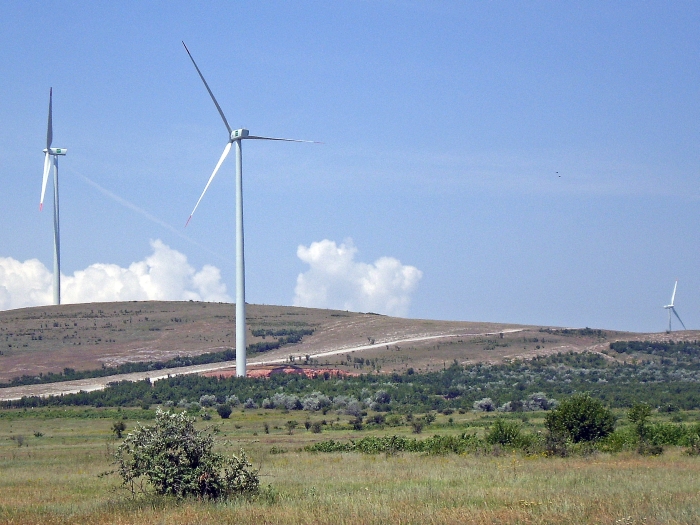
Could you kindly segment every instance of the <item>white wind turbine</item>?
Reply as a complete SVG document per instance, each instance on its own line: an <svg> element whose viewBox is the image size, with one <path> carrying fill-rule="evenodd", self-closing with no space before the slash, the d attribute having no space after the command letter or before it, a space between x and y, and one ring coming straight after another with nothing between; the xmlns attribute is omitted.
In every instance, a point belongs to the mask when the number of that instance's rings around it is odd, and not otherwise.
<svg viewBox="0 0 700 525"><path fill-rule="evenodd" d="M47 140L46 149L44 149L45 157L42 187L40 202L40 212L43 208L43 203L51 165L51 159L53 156L54 175L53 179L54 197L54 256L53 267L54 271L53 278L53 301L55 305L60 305L60 238L59 215L58 163L58 156L64 156L68 151L64 148L51 148L53 135L52 126L52 88L50 88L50 95L47 132Z"/></svg>
<svg viewBox="0 0 700 525"><path fill-rule="evenodd" d="M188 49L184 42L182 42L190 58L218 111L228 131L229 139L220 158L213 171L186 224L189 222L219 169L235 143L236 148L236 376L241 377L246 376L246 329L245 306L245 277L244 254L243 210L242 191L242 160L241 141L249 139L296 142L319 143L314 141L256 136L249 135L249 129L232 129L229 124L221 108Z"/></svg>
<svg viewBox="0 0 700 525"><path fill-rule="evenodd" d="M678 281L677 279L675 283L672 296L671 303L662 307L668 310L669 319L668 332L672 332L671 323L672 318L671 313L672 313L676 316L679 321L685 330L686 328L683 322L677 313L674 304L674 303Z"/></svg>

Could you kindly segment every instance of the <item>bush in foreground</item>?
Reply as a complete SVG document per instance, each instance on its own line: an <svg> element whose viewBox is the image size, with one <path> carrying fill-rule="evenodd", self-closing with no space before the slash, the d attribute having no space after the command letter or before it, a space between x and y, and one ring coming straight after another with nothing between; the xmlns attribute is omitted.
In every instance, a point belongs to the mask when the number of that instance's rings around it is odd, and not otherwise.
<svg viewBox="0 0 700 525"><path fill-rule="evenodd" d="M576 394L561 402L559 406L546 415L545 424L551 435L557 438L563 438L573 441L574 443L596 441L605 437L613 432L615 424L615 419L611 411L598 400L591 397L587 394Z"/></svg>
<svg viewBox="0 0 700 525"><path fill-rule="evenodd" d="M256 494L259 489L258 471L253 470L243 451L237 456L226 457L213 451L213 439L211 435L194 427L194 417L188 416L186 412L178 413L166 412L158 409L153 426L137 425L118 448L115 457L118 472L124 483L135 494L137 484L141 485L144 480L158 495L170 495L178 497L193 496L208 498L225 498L238 494Z"/></svg>

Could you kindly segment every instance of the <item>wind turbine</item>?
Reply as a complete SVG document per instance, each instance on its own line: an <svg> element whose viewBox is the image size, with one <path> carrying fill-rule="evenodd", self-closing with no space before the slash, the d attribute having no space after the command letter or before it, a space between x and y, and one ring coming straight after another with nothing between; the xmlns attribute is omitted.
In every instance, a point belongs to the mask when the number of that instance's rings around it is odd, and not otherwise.
<svg viewBox="0 0 700 525"><path fill-rule="evenodd" d="M314 141L256 136L250 135L249 130L242 128L233 130L230 126L220 106L183 40L183 45L206 88L222 119L228 132L229 139L201 195L187 221L186 226L189 222L218 171L234 144L236 153L236 376L241 377L246 377L246 329L245 306L245 276L244 253L243 208L242 183L242 157L241 142L248 139L314 143L319 143Z"/></svg>
<svg viewBox="0 0 700 525"><path fill-rule="evenodd" d="M683 322L677 313L674 304L675 297L678 280L676 280L675 283L671 301L672 302L668 305L662 307L668 310L669 318L669 323L668 332L672 332L671 323L671 318L672 320L671 313L672 313L676 316L679 321L685 330L686 328Z"/></svg>
<svg viewBox="0 0 700 525"><path fill-rule="evenodd" d="M54 269L53 280L53 302L56 306L60 304L60 238L59 215L58 163L58 156L65 156L68 151L64 148L52 148L53 131L52 130L52 88L50 88L50 94L48 118L46 150L44 149L45 156L43 178L39 210L42 210L47 183L51 165L51 159L53 156L54 175L53 179L54 197L54 256L53 265Z"/></svg>

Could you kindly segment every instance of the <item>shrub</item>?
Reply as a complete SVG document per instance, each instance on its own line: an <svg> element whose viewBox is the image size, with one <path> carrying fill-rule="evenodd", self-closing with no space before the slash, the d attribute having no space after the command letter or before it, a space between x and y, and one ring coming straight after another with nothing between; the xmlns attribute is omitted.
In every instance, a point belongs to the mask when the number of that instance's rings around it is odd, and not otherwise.
<svg viewBox="0 0 700 525"><path fill-rule="evenodd" d="M678 406L675 405L671 403L668 403L658 408L659 412L663 412L667 413L678 412L679 410Z"/></svg>
<svg viewBox="0 0 700 525"><path fill-rule="evenodd" d="M575 443L586 441L595 441L605 437L614 431L615 419L611 411L602 404L599 400L591 398L588 394L576 394L562 402L559 406L547 414L545 421L546 426L552 436L559 436L569 439Z"/></svg>
<svg viewBox="0 0 700 525"><path fill-rule="evenodd" d="M413 433L417 434L421 433L425 424L425 423L422 419L418 418L411 420L411 425Z"/></svg>
<svg viewBox="0 0 700 525"><path fill-rule="evenodd" d="M285 423L286 427L289 435L292 435L294 430L298 425L298 422L295 420L290 420Z"/></svg>
<svg viewBox="0 0 700 525"><path fill-rule="evenodd" d="M487 433L486 440L489 444L510 445L517 445L521 440L520 426L517 423L497 418Z"/></svg>
<svg viewBox="0 0 700 525"><path fill-rule="evenodd" d="M381 404L389 404L391 401L391 397L389 393L383 390L380 390L375 393L374 397L374 401Z"/></svg>
<svg viewBox="0 0 700 525"><path fill-rule="evenodd" d="M311 428L312 433L317 433L317 434L322 432L322 424L320 421L316 421L312 423Z"/></svg>
<svg viewBox="0 0 700 525"><path fill-rule="evenodd" d="M691 431L688 427L679 424L665 423L656 423L646 427L645 432L645 437L652 445L680 445L687 442L687 437Z"/></svg>
<svg viewBox="0 0 700 525"><path fill-rule="evenodd" d="M237 456L226 457L213 451L214 441L207 431L198 431L194 426L194 418L186 413L171 413L157 409L154 426L138 425L118 448L115 457L118 472L123 482L134 493L137 482L144 479L157 494L181 497L190 495L208 498L224 498L237 494L253 494L258 492L259 480L257 471L253 470L243 451Z"/></svg>
<svg viewBox="0 0 700 525"><path fill-rule="evenodd" d="M222 419L228 419L232 413L232 409L230 405L227 404L217 405L217 412Z"/></svg>
<svg viewBox="0 0 700 525"><path fill-rule="evenodd" d="M650 444L647 440L649 436L649 429L647 425L647 421L651 414L651 407L646 403L637 403L628 410L628 420L633 424L638 442L637 452L641 455L660 455L663 451L662 447L656 444Z"/></svg>
<svg viewBox="0 0 700 525"><path fill-rule="evenodd" d="M280 392L273 394L272 398L263 402L263 408L282 408L288 410L300 410L304 407L298 396L292 394L290 395Z"/></svg>
<svg viewBox="0 0 700 525"><path fill-rule="evenodd" d="M395 414L387 416L384 422L388 425L394 427L399 426L403 424L403 419L400 415L396 414Z"/></svg>
<svg viewBox="0 0 700 525"><path fill-rule="evenodd" d="M310 452L359 452L367 454L376 454L380 453L393 454L397 452L414 452L441 455L451 453L463 454L467 452L475 452L481 449L483 444L475 435L463 434L459 436L441 436L437 435L421 440L397 435L380 437L369 436L356 440L351 440L347 442L342 442L331 440L308 445L303 449Z"/></svg>
<svg viewBox="0 0 700 525"><path fill-rule="evenodd" d="M488 412L497 410L494 403L491 398L484 398L474 402L473 406L474 410L483 411Z"/></svg>
<svg viewBox="0 0 700 525"><path fill-rule="evenodd" d="M686 449L685 453L692 456L696 456L700 455L700 434L695 433L687 437L687 442L688 448Z"/></svg>
<svg viewBox="0 0 700 525"><path fill-rule="evenodd" d="M640 455L649 456L657 456L662 454L664 449L661 445L651 444L645 441L640 441L638 446L637 451Z"/></svg>
<svg viewBox="0 0 700 525"><path fill-rule="evenodd" d="M320 392L316 391L301 399L301 403L303 410L312 411L318 411L331 406L331 402L329 398L325 395Z"/></svg>
<svg viewBox="0 0 700 525"><path fill-rule="evenodd" d="M529 411L548 410L552 409L556 407L558 403L555 399L548 399L545 393L541 392L537 392L530 395L524 403L522 403L522 409Z"/></svg>
<svg viewBox="0 0 700 525"><path fill-rule="evenodd" d="M113 423L112 427L112 431L115 435L116 438L120 439L123 437L123 433L126 429L126 425L124 421L125 420L118 420Z"/></svg>
<svg viewBox="0 0 700 525"><path fill-rule="evenodd" d="M213 406L215 405L217 400L215 395L203 395L201 396L200 397L199 402L202 407L208 407Z"/></svg>
<svg viewBox="0 0 700 525"><path fill-rule="evenodd" d="M377 425L377 426L384 425L386 421L386 417L382 414L374 414L376 415L370 417L367 419L367 423Z"/></svg>
<svg viewBox="0 0 700 525"><path fill-rule="evenodd" d="M345 414L354 416L361 417L362 413L363 407L362 403L356 400L348 403L345 409Z"/></svg>
<svg viewBox="0 0 700 525"><path fill-rule="evenodd" d="M597 443L596 446L601 452L619 452L626 449L628 450L633 448L638 445L638 439L635 428L628 426L616 430Z"/></svg>

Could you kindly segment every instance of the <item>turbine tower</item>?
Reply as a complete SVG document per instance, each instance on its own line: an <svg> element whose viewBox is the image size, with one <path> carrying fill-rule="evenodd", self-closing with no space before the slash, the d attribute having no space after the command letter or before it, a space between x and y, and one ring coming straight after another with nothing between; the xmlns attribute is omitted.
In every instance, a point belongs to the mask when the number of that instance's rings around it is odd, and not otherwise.
<svg viewBox="0 0 700 525"><path fill-rule="evenodd" d="M671 323L672 318L671 313L673 313L676 317L683 327L683 329L686 329L685 325L677 313L674 304L675 297L678 280L676 280L675 283L672 295L671 303L662 307L668 310L668 330L669 334L672 330Z"/></svg>
<svg viewBox="0 0 700 525"><path fill-rule="evenodd" d="M60 239L59 213L58 161L58 156L64 156L68 151L64 148L52 148L52 88L50 88L50 95L48 116L47 137L46 149L44 149L45 156L43 178L40 202L40 212L43 208L43 203L51 165L51 160L53 157L54 175L53 179L54 197L54 252L53 267L54 271L53 278L53 302L56 306L60 304Z"/></svg>
<svg viewBox="0 0 700 525"><path fill-rule="evenodd" d="M218 171L234 144L236 151L236 301L236 376L241 377L246 377L246 329L245 306L245 276L244 253L243 208L242 183L242 155L241 142L248 139L296 142L319 143L314 141L256 136L250 135L247 129L232 129L229 124L220 106L183 40L183 45L206 88L222 119L227 130L229 139L201 195L187 221L186 227Z"/></svg>

